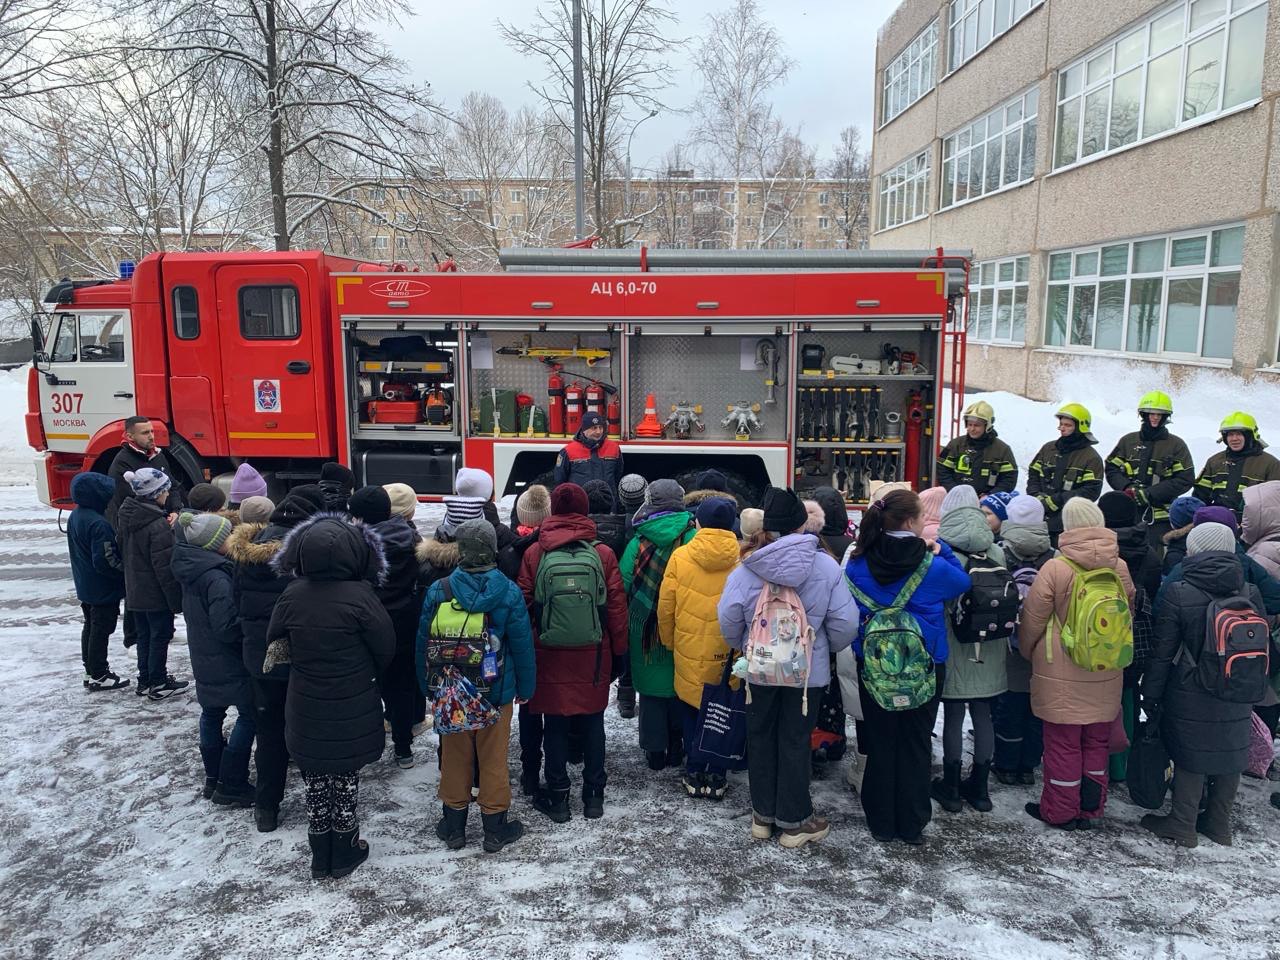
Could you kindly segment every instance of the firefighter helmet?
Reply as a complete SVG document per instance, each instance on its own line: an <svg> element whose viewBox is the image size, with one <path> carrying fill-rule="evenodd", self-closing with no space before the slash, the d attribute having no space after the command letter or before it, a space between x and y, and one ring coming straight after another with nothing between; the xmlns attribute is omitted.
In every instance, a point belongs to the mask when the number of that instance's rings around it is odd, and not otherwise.
<svg viewBox="0 0 1280 960"><path fill-rule="evenodd" d="M1257 426L1257 422L1253 416L1245 412L1236 411L1227 415L1220 424L1220 433L1224 439L1227 432L1237 432L1248 433L1255 441L1262 442Z"/></svg>
<svg viewBox="0 0 1280 960"><path fill-rule="evenodd" d="M1089 434L1091 426L1091 415L1088 409L1078 403L1067 403L1060 408L1055 415L1058 418L1067 418L1073 420L1081 433Z"/></svg>
<svg viewBox="0 0 1280 960"><path fill-rule="evenodd" d="M1139 400L1138 411L1141 415L1152 414L1164 414L1167 418L1171 418L1173 411L1172 402L1168 395L1159 391L1150 391Z"/></svg>
<svg viewBox="0 0 1280 960"><path fill-rule="evenodd" d="M984 401L979 400L969 405L963 412L963 417L966 419L972 418L981 420L985 422L989 428L994 425L994 411L990 404Z"/></svg>

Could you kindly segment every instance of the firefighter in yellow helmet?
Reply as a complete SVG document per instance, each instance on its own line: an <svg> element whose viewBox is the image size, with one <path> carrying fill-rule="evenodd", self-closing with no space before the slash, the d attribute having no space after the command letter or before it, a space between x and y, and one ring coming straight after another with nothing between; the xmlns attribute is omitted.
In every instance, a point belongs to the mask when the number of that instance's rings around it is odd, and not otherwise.
<svg viewBox="0 0 1280 960"><path fill-rule="evenodd" d="M1012 450L1006 443L999 439L994 427L994 410L987 402L979 400L969 405L963 413L965 432L948 443L938 460L937 473L938 483L948 491L958 484L971 484L980 499L992 492L1011 492L1017 487L1018 469Z"/></svg>
<svg viewBox="0 0 1280 960"><path fill-rule="evenodd" d="M1195 478L1193 461L1187 443L1167 430L1173 411L1171 398L1163 392L1150 391L1139 400L1138 409L1141 425L1139 430L1123 436L1106 460L1105 478L1111 487L1132 497L1138 506L1138 512L1148 525L1147 536L1152 546L1160 547L1162 535L1170 529L1168 506L1173 500L1189 491Z"/></svg>
<svg viewBox="0 0 1280 960"><path fill-rule="evenodd" d="M1042 502L1051 537L1056 544L1057 536L1063 531L1062 509L1066 501L1074 497L1084 497L1095 502L1101 494L1104 469L1102 459L1093 448L1097 441L1090 431L1091 415L1087 408L1075 403L1069 403L1058 409L1059 438L1043 445L1029 467L1026 492Z"/></svg>
<svg viewBox="0 0 1280 960"><path fill-rule="evenodd" d="M1220 424L1221 441L1226 445L1226 449L1211 456L1205 464L1194 486L1194 494L1208 505L1221 505L1232 509L1239 519L1243 503L1242 492L1247 487L1273 480L1280 480L1280 461L1264 451L1267 445L1262 441L1255 418L1248 413L1237 411L1228 415Z"/></svg>

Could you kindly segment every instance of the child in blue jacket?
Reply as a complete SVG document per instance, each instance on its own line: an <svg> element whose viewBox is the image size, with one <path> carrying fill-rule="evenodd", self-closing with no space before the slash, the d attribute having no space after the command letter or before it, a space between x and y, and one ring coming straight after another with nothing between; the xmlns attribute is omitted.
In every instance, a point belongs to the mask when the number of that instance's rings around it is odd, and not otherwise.
<svg viewBox="0 0 1280 960"><path fill-rule="evenodd" d="M946 542L921 538L924 525L920 498L911 490L896 490L873 502L865 514L845 573L852 584L878 607L888 607L927 558L927 569L904 608L918 620L925 648L933 660L937 687L933 699L914 709L887 711L860 685L868 759L860 797L872 837L886 843L898 838L910 844L923 843L922 831L931 818L931 736L944 683L948 649L944 604L969 591L971 580ZM853 646L863 675L862 630ZM874 611L858 600L863 626Z"/></svg>
<svg viewBox="0 0 1280 960"><path fill-rule="evenodd" d="M459 551L459 566L446 578L432 583L425 596L416 642L417 679L429 702L433 698L426 660L427 644L438 609L446 602L446 591L461 611L487 616L490 633L499 643L500 670L484 699L498 711L498 721L480 730L440 734L441 764L439 792L443 816L437 826L437 835L451 849L460 849L464 844L474 770L479 769L479 802L482 814L485 852L495 852L524 835L521 822L508 819L511 791L507 760L513 703L525 703L533 695L535 684L535 661L531 628L524 597L518 587L497 569L497 536L492 524L481 518L459 524L454 535Z"/></svg>
<svg viewBox="0 0 1280 960"><path fill-rule="evenodd" d="M123 568L114 532L104 513L115 492L116 482L104 474L90 472L77 475L71 483L71 496L77 507L71 514L66 531L73 578L84 619L81 642L85 689L91 692L129 687L130 680L122 679L110 670L107 653L109 640L118 622L120 602L124 594Z"/></svg>

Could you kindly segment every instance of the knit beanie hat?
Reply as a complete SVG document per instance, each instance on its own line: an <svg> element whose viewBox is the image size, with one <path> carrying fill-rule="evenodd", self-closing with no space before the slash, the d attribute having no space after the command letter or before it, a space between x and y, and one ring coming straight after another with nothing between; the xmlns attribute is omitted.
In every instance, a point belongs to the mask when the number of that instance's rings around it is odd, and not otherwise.
<svg viewBox="0 0 1280 960"><path fill-rule="evenodd" d="M1061 512L1065 531L1085 527L1105 527L1105 518L1096 503L1081 497L1073 497L1066 502Z"/></svg>
<svg viewBox="0 0 1280 960"><path fill-rule="evenodd" d="M684 498L685 492L679 483L674 480L665 478L654 481L648 485L645 492L644 503L635 513L632 523L639 524L644 520L661 514L679 512L685 510Z"/></svg>
<svg viewBox="0 0 1280 960"><path fill-rule="evenodd" d="M921 504L921 517L927 523L940 521L940 512L942 503L948 492L942 486L934 486L918 493Z"/></svg>
<svg viewBox="0 0 1280 960"><path fill-rule="evenodd" d="M516 503L517 522L521 525L532 528L539 527L546 518L551 515L551 501L550 494L546 487L540 484L535 484L530 486L518 496Z"/></svg>
<svg viewBox="0 0 1280 960"><path fill-rule="evenodd" d="M727 477L721 472L714 469L709 469L700 474L697 479L694 489L701 490L714 490L729 493Z"/></svg>
<svg viewBox="0 0 1280 960"><path fill-rule="evenodd" d="M821 533L826 521L825 511L817 501L806 499L802 501L806 512L806 519L804 525L804 532L817 535Z"/></svg>
<svg viewBox="0 0 1280 960"><path fill-rule="evenodd" d="M199 483L192 487L187 497L187 501L190 507L199 512L215 512L223 508L227 500L226 494L222 490L210 483Z"/></svg>
<svg viewBox="0 0 1280 960"><path fill-rule="evenodd" d="M463 571L475 573L483 572L496 568L497 539L495 528L485 519L473 519L458 525L455 536L459 551L459 566Z"/></svg>
<svg viewBox="0 0 1280 960"><path fill-rule="evenodd" d="M487 500L494 494L494 484L492 476L485 471L477 468L464 467L459 470L455 479L455 494L459 497L466 497Z"/></svg>
<svg viewBox="0 0 1280 960"><path fill-rule="evenodd" d="M228 499L231 504L238 504L252 496L266 496L268 491L266 482L260 474L248 462L239 465L232 481Z"/></svg>
<svg viewBox="0 0 1280 960"><path fill-rule="evenodd" d="M588 497L589 505L589 512L593 514L609 514L614 512L614 492L610 483L600 479L593 479L584 484L583 488Z"/></svg>
<svg viewBox="0 0 1280 960"><path fill-rule="evenodd" d="M946 493L940 505L939 518L945 517L949 512L965 507L978 508L979 502L975 489L967 484L959 484Z"/></svg>
<svg viewBox="0 0 1280 960"><path fill-rule="evenodd" d="M1197 527L1209 523L1219 523L1229 528L1235 538L1239 536L1239 526L1234 513L1231 509L1223 506L1207 506L1199 509L1195 512L1192 522Z"/></svg>
<svg viewBox="0 0 1280 960"><path fill-rule="evenodd" d="M1211 521L1196 525L1187 537L1187 554L1192 555L1209 551L1218 551L1234 553L1236 548L1235 536L1230 527L1220 523Z"/></svg>
<svg viewBox="0 0 1280 960"><path fill-rule="evenodd" d="M1019 494L1011 499L1006 506L1007 523L1027 526L1044 523L1044 508L1042 502L1032 496Z"/></svg>
<svg viewBox="0 0 1280 960"><path fill-rule="evenodd" d="M316 484L305 484L292 488L289 492L289 496L303 499L314 506L316 512L326 510L328 506L323 490Z"/></svg>
<svg viewBox="0 0 1280 960"><path fill-rule="evenodd" d="M267 523L276 506L268 497L254 496L242 501L239 507L240 521L246 523Z"/></svg>
<svg viewBox="0 0 1280 960"><path fill-rule="evenodd" d="M568 482L559 485L551 492L550 503L552 515L559 516L570 514L587 514L589 510L589 501L583 488L576 484Z"/></svg>
<svg viewBox="0 0 1280 960"><path fill-rule="evenodd" d="M717 497L713 497L703 501L697 508L695 516L700 527L706 529L715 529L732 530L737 514L734 506L729 500Z"/></svg>
<svg viewBox="0 0 1280 960"><path fill-rule="evenodd" d="M778 532L784 534L789 534L798 530L807 522L808 515L804 505L794 491L788 488L769 487L765 494L763 504L763 529L768 532Z"/></svg>
<svg viewBox="0 0 1280 960"><path fill-rule="evenodd" d="M368 524L375 524L391 519L391 503L389 495L381 486L367 485L354 492L349 499L348 511L352 517Z"/></svg>
<svg viewBox="0 0 1280 960"><path fill-rule="evenodd" d="M228 518L212 513L182 512L178 518L187 543L202 549L217 552L226 541L232 532L232 523Z"/></svg>
<svg viewBox="0 0 1280 960"><path fill-rule="evenodd" d="M739 528L744 539L750 538L756 534L763 531L763 510L759 508L743 508L739 518Z"/></svg>
<svg viewBox="0 0 1280 960"><path fill-rule="evenodd" d="M413 487L404 483L393 483L382 485L390 500L392 516L401 516L408 520L412 520L416 511L417 503L417 494Z"/></svg>
<svg viewBox="0 0 1280 960"><path fill-rule="evenodd" d="M446 496L442 498L445 506L445 516L440 522L438 529L451 536L455 534L456 529L463 523L469 520L483 518L483 509L486 499L462 496Z"/></svg>
<svg viewBox="0 0 1280 960"><path fill-rule="evenodd" d="M980 500L980 506L988 509L1003 523L1008 519L1007 510L1008 505L1012 499L1019 495L1017 492L998 491L990 493Z"/></svg>
<svg viewBox="0 0 1280 960"><path fill-rule="evenodd" d="M1191 524L1197 511L1205 506L1204 502L1195 496L1188 495L1177 498L1171 502L1169 509L1170 522L1173 528L1181 528Z"/></svg>
<svg viewBox="0 0 1280 960"><path fill-rule="evenodd" d="M320 482L329 481L339 483L344 492L349 494L354 488L355 478L353 472L345 466L336 462L331 461L323 464L320 473Z"/></svg>
<svg viewBox="0 0 1280 960"><path fill-rule="evenodd" d="M1108 529L1119 529L1134 526L1137 521L1137 508L1134 499L1119 491L1108 491L1099 499L1098 505L1104 517L1105 524Z"/></svg>
<svg viewBox="0 0 1280 960"><path fill-rule="evenodd" d="M647 480L641 475L632 473L623 477L618 486L618 501L624 512L633 513L644 503L648 484Z"/></svg>
<svg viewBox="0 0 1280 960"><path fill-rule="evenodd" d="M142 467L135 471L128 471L124 473L124 478L130 485L133 494L137 497L145 499L155 499L169 490L172 484L168 476L158 469L147 467Z"/></svg>
<svg viewBox="0 0 1280 960"><path fill-rule="evenodd" d="M579 430L580 434L593 427L602 427L606 426L605 418L596 411L589 410L582 413Z"/></svg>

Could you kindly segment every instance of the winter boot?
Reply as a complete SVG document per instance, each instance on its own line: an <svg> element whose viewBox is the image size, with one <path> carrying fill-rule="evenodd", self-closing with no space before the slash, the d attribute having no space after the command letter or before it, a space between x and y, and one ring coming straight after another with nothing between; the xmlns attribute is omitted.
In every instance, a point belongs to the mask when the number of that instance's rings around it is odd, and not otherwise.
<svg viewBox="0 0 1280 960"><path fill-rule="evenodd" d="M943 762L943 776L933 780L930 791L932 798L936 800L945 811L953 813L960 812L963 808L963 803L960 792L960 777L961 765L960 761Z"/></svg>
<svg viewBox="0 0 1280 960"><path fill-rule="evenodd" d="M498 852L507 845L521 838L524 833L524 826L517 820L508 820L508 811L492 814L482 814L484 836L482 845L485 852L490 853Z"/></svg>
<svg viewBox="0 0 1280 960"><path fill-rule="evenodd" d="M798 827L783 830L779 841L782 846L788 848L796 848L808 843L822 840L829 834L830 828L828 821L813 814Z"/></svg>
<svg viewBox="0 0 1280 960"><path fill-rule="evenodd" d="M235 806L241 808L246 808L254 805L255 793L255 786L247 780L250 757L249 751L224 748L222 752L219 765L218 786L211 798L214 803L223 806Z"/></svg>
<svg viewBox="0 0 1280 960"><path fill-rule="evenodd" d="M1163 839L1171 840L1179 846L1193 848L1198 845L1195 823L1204 776L1175 772L1171 812L1165 816L1150 814L1143 816L1140 821L1141 826Z"/></svg>
<svg viewBox="0 0 1280 960"><path fill-rule="evenodd" d="M1237 776L1217 776L1210 780L1208 809L1197 818L1196 831L1223 846L1232 846L1231 810L1239 782Z"/></svg>
<svg viewBox="0 0 1280 960"><path fill-rule="evenodd" d="M959 791L961 796L978 812L990 812L993 808L989 795L989 775L991 764L987 762L982 764L974 763L971 768L969 776L960 784Z"/></svg>
<svg viewBox="0 0 1280 960"><path fill-rule="evenodd" d="M465 845L466 839L465 832L469 808L459 809L452 808L446 804L442 804L442 817L436 828L437 837L451 850L461 849Z"/></svg>
<svg viewBox="0 0 1280 960"><path fill-rule="evenodd" d="M331 876L336 879L346 877L368 858L370 852L368 843L359 837L359 826L349 831L332 831Z"/></svg>
<svg viewBox="0 0 1280 960"><path fill-rule="evenodd" d="M331 873L332 841L333 831L326 831L320 834L308 832L308 839L312 855L311 874L313 881L330 877Z"/></svg>
<svg viewBox="0 0 1280 960"><path fill-rule="evenodd" d="M211 800L215 793L218 785L218 778L205 776L202 791L202 797L206 800Z"/></svg>
<svg viewBox="0 0 1280 960"><path fill-rule="evenodd" d="M553 790L545 788L539 790L533 801L533 805L538 811L543 813L556 823L566 823L572 818L568 803L568 790Z"/></svg>
<svg viewBox="0 0 1280 960"><path fill-rule="evenodd" d="M656 771L660 771L665 769L667 765L667 751L646 751L646 758L649 769Z"/></svg>
<svg viewBox="0 0 1280 960"><path fill-rule="evenodd" d="M394 750L395 763L399 769L409 769L413 767L415 763L415 759L410 747L396 747Z"/></svg>
<svg viewBox="0 0 1280 960"><path fill-rule="evenodd" d="M584 787L582 797L584 809L584 819L600 819L603 815L603 789Z"/></svg>
<svg viewBox="0 0 1280 960"><path fill-rule="evenodd" d="M1270 797L1269 801L1272 806L1280 810L1280 792L1273 792Z"/></svg>
<svg viewBox="0 0 1280 960"><path fill-rule="evenodd" d="M704 791L707 789L707 778L705 773L700 772L692 773L686 772L682 779L682 784L688 797L693 798L699 798L705 795Z"/></svg>
<svg viewBox="0 0 1280 960"><path fill-rule="evenodd" d="M222 759L225 748L225 743L220 747L200 747L200 753L205 772L205 778L204 787L202 792L203 798L207 800L211 799L219 781Z"/></svg>
<svg viewBox="0 0 1280 960"><path fill-rule="evenodd" d="M633 719L636 714L636 693L633 686L619 684L617 700L617 707L619 715L625 719Z"/></svg>
<svg viewBox="0 0 1280 960"><path fill-rule="evenodd" d="M727 793L727 779L725 775L712 773L707 775L705 781L706 784L703 796L714 801L722 801Z"/></svg>
<svg viewBox="0 0 1280 960"><path fill-rule="evenodd" d="M273 832L278 828L279 820L279 809L259 806L255 806L255 810L254 814L257 831L262 833Z"/></svg>
<svg viewBox="0 0 1280 960"><path fill-rule="evenodd" d="M1020 782L1019 771L993 767L992 772L1000 783L1004 785L1016 785Z"/></svg>
<svg viewBox="0 0 1280 960"><path fill-rule="evenodd" d="M1033 769L1020 770L1018 774L1018 784L1034 786L1036 783L1035 773Z"/></svg>
<svg viewBox="0 0 1280 960"><path fill-rule="evenodd" d="M1077 830L1078 819L1072 819L1060 824L1051 823L1045 820L1041 810L1041 805L1037 802L1030 802L1025 805L1024 810L1028 815L1052 828L1070 832Z"/></svg>
<svg viewBox="0 0 1280 960"><path fill-rule="evenodd" d="M669 741L669 745L666 757L666 765L671 768L679 768L685 765L685 754L682 736L678 734Z"/></svg>
<svg viewBox="0 0 1280 960"><path fill-rule="evenodd" d="M244 809L254 806L256 787L251 783L244 783L237 786L223 782L218 783L217 787L210 798L215 805Z"/></svg>

